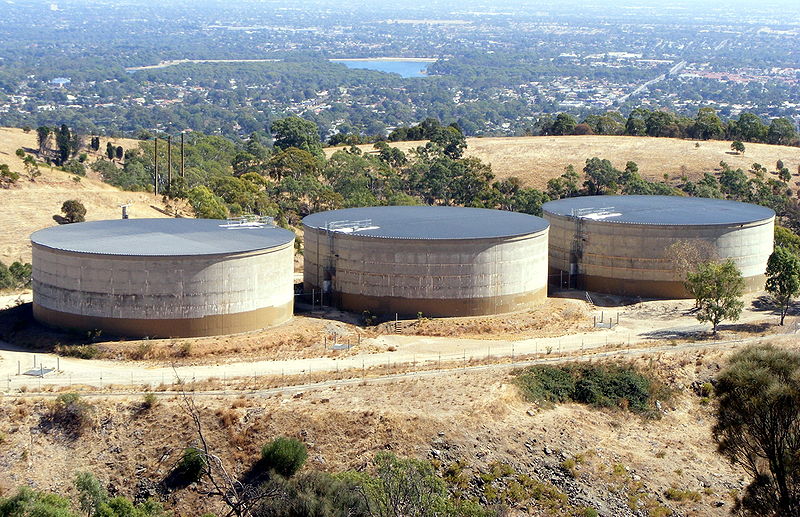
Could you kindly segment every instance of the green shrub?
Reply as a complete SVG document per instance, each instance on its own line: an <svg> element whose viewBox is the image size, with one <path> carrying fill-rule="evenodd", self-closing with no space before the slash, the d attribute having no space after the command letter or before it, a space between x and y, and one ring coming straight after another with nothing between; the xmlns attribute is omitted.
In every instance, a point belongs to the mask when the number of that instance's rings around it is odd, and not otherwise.
<svg viewBox="0 0 800 517"><path fill-rule="evenodd" d="M199 481L203 473L207 466L207 460L203 451L194 447L190 447L185 449L180 460L173 471L177 479L186 484L193 483Z"/></svg>
<svg viewBox="0 0 800 517"><path fill-rule="evenodd" d="M689 501L698 502L703 498L699 492L690 490L679 489L675 487L669 487L665 492L665 497L670 500L680 502L685 501Z"/></svg>
<svg viewBox="0 0 800 517"><path fill-rule="evenodd" d="M263 447L261 453L261 460L264 466L273 470L286 477L290 477L300 469L307 459L307 450L305 445L300 441L293 438L283 437L279 437L274 440Z"/></svg>
<svg viewBox="0 0 800 517"><path fill-rule="evenodd" d="M647 411L650 407L654 384L651 380L631 366L620 365L568 364L560 366L535 366L524 370L518 374L516 382L527 399L538 402L558 402L573 401L601 407L611 407L615 406L640 412Z"/></svg>
<svg viewBox="0 0 800 517"><path fill-rule="evenodd" d="M8 498L0 498L0 516L7 517L24 517L31 516L54 517L77 517L70 509L70 504L69 500L63 497L53 494L37 491L27 487L21 487L16 494Z"/></svg>
<svg viewBox="0 0 800 517"><path fill-rule="evenodd" d="M145 393L142 404L142 409L147 410L151 409L157 405L157 397L152 393Z"/></svg>

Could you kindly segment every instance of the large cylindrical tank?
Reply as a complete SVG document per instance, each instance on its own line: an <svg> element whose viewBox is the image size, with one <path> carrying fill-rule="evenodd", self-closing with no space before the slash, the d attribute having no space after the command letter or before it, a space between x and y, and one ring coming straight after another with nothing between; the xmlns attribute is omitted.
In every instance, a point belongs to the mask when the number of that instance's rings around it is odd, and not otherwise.
<svg viewBox="0 0 800 517"><path fill-rule="evenodd" d="M774 212L770 209L755 205L726 200L669 196L591 196L567 198L543 204L544 218L550 222L549 260L551 280L557 284L598 292L630 296L660 298L690 298L684 286L687 258L692 268L699 261L732 259L741 272L750 292L764 289L766 263L773 249Z"/></svg>
<svg viewBox="0 0 800 517"><path fill-rule="evenodd" d="M38 321L52 326L81 330L99 330L107 334L137 337L190 337L236 333L269 327L289 320L293 312L293 232L255 221L245 224L220 220L182 219L129 219L79 223L43 229L31 235L32 257L33 313Z"/></svg>
<svg viewBox="0 0 800 517"><path fill-rule="evenodd" d="M393 206L345 209L314 214L304 218L304 287L307 292L323 290L340 307L355 312L369 311L376 314L422 315L441 317L491 314L523 310L542 302L546 297L548 225L543 219L520 213L462 207Z"/></svg>

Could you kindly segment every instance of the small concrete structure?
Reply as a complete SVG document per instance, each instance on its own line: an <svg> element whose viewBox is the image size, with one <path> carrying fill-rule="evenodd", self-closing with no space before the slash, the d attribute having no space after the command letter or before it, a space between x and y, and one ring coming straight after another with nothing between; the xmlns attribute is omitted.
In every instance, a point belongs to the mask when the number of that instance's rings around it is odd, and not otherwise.
<svg viewBox="0 0 800 517"><path fill-rule="evenodd" d="M529 309L546 299L548 224L540 218L520 213L472 208L419 206L391 206L337 210L310 215L304 219L304 287L306 292L321 290L329 295L335 305L353 312L369 311L378 314L422 315L440 317L494 314Z"/></svg>
<svg viewBox="0 0 800 517"><path fill-rule="evenodd" d="M584 196L551 201L543 205L544 218L550 222L549 266L552 283L598 292L630 296L661 298L690 298L683 284L685 272L678 267L675 256L676 248L695 249L695 253L710 255L704 259L732 259L744 277L748 291L755 292L764 289L766 263L773 250L774 212L770 209L755 205L725 200L671 196Z"/></svg>
<svg viewBox="0 0 800 517"><path fill-rule="evenodd" d="M235 333L260 329L289 321L293 311L293 233L261 222L242 223L219 220L180 219L130 219L79 223L43 229L32 234L32 277L34 318L47 325L84 331L99 330L107 334L137 337L192 337Z"/></svg>

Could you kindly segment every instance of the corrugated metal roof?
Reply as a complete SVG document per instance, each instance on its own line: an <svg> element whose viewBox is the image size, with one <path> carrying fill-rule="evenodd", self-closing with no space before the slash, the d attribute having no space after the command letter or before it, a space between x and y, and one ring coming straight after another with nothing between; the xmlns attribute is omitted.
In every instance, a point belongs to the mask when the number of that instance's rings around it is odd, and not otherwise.
<svg viewBox="0 0 800 517"><path fill-rule="evenodd" d="M474 208L434 206L383 206L377 207L354 208L330 211L309 215L302 220L306 227L321 229L329 228L338 232L371 237L398 239L473 239L510 237L540 232L548 228L549 223L541 218L516 212Z"/></svg>
<svg viewBox="0 0 800 517"><path fill-rule="evenodd" d="M47 228L33 233L31 239L32 243L54 249L79 253L137 256L188 256L239 253L267 249L287 244L294 239L293 232L272 226L236 226L230 225L224 220L192 219L164 219L144 219L110 220L76 223Z"/></svg>
<svg viewBox="0 0 800 517"><path fill-rule="evenodd" d="M710 225L743 224L766 220L775 216L775 212L771 209L751 204L727 200L673 196L658 196L638 195L622 196L600 195L568 198L545 203L542 208L544 213L563 216L574 216L599 221L619 223L660 225Z"/></svg>

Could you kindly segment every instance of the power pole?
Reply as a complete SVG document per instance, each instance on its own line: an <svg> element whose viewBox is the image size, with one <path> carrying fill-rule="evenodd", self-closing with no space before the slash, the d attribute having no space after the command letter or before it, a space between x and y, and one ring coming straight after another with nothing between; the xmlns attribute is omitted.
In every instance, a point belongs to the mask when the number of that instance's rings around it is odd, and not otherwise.
<svg viewBox="0 0 800 517"><path fill-rule="evenodd" d="M158 175L159 177L158 170L158 139L159 138L155 137L154 142L154 193L157 197L158 193Z"/></svg>
<svg viewBox="0 0 800 517"><path fill-rule="evenodd" d="M172 173L171 150L171 134L167 140L168 149L167 153L168 159L168 166L167 189L167 193L171 187L172 179Z"/></svg>
<svg viewBox="0 0 800 517"><path fill-rule="evenodd" d="M180 169L181 177L185 179L185 167L184 140L184 132L181 132L181 139L180 148L181 156Z"/></svg>

